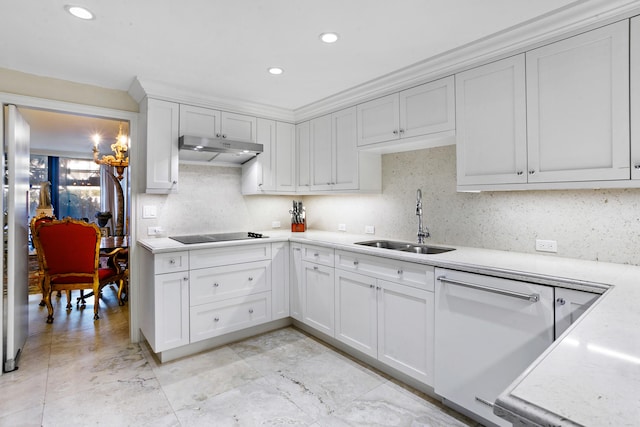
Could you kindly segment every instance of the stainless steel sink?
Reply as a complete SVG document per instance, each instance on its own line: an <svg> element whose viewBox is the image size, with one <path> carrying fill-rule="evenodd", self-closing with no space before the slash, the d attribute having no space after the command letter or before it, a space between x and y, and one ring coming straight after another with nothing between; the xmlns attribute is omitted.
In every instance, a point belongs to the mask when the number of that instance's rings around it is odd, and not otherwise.
<svg viewBox="0 0 640 427"><path fill-rule="evenodd" d="M413 253L422 254L437 254L455 250L456 249L420 244L416 244L398 241L382 240L371 240L373 241L357 242L355 244L366 246Z"/></svg>

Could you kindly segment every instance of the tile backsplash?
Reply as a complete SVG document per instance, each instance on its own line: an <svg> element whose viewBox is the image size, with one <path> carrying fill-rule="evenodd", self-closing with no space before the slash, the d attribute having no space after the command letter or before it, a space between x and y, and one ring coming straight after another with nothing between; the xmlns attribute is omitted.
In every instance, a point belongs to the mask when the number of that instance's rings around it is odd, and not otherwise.
<svg viewBox="0 0 640 427"><path fill-rule="evenodd" d="M524 191L465 193L456 192L455 145L382 156L382 193L370 195L311 196L300 197L306 205L308 228L317 230L338 231L338 224L345 224L348 232L362 234L366 225L375 225L376 236L414 241L417 229L417 219L415 213L416 189L422 189L424 220L432 235L427 242L533 253L536 239L557 240L559 256L640 265L640 189ZM161 225L168 234L181 234L252 229L269 230L273 221L280 221L284 229L288 227L292 196L242 196L240 189L241 169L180 164L180 194L166 196L140 195L139 204L155 204L158 208L158 220L138 220L138 236L146 236L146 226Z"/></svg>

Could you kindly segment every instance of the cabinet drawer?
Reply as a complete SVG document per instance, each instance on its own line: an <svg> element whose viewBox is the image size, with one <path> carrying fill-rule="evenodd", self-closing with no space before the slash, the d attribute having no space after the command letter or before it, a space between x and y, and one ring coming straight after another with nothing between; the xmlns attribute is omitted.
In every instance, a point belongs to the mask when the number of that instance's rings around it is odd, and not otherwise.
<svg viewBox="0 0 640 427"><path fill-rule="evenodd" d="M266 292L192 307L190 313L190 337L191 343L260 324L271 320L271 292Z"/></svg>
<svg viewBox="0 0 640 427"><path fill-rule="evenodd" d="M426 265L379 257L365 255L343 251L336 251L335 261L336 267L344 270L357 272L381 279L393 281L395 283L407 285L430 291L434 291L434 267Z"/></svg>
<svg viewBox="0 0 640 427"><path fill-rule="evenodd" d="M190 266L192 270L196 269L213 267L225 265L234 264L257 261L267 260L271 258L271 243L262 243L264 244L250 245L228 246L216 248L196 250L190 251Z"/></svg>
<svg viewBox="0 0 640 427"><path fill-rule="evenodd" d="M302 249L302 260L311 262L328 266L334 266L334 250L331 248L321 247L319 246L303 245L301 249Z"/></svg>
<svg viewBox="0 0 640 427"><path fill-rule="evenodd" d="M189 268L189 254L186 250L182 252L177 252L158 254L154 255L154 264L155 274L160 274L183 271L187 271Z"/></svg>
<svg viewBox="0 0 640 427"><path fill-rule="evenodd" d="M261 261L260 262L248 263L194 270L190 271L190 305L194 306L222 300L271 290L270 261Z"/></svg>

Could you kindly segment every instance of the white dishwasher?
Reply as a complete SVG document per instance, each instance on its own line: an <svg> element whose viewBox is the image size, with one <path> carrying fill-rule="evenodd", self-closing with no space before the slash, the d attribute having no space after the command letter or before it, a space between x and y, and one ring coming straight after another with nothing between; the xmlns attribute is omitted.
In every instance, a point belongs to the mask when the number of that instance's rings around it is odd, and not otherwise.
<svg viewBox="0 0 640 427"><path fill-rule="evenodd" d="M498 395L542 353L554 340L554 288L524 282L437 268L435 272L436 279L435 296L435 348L434 390L450 406L461 407L497 425L508 426L512 424L493 414L493 404Z"/></svg>

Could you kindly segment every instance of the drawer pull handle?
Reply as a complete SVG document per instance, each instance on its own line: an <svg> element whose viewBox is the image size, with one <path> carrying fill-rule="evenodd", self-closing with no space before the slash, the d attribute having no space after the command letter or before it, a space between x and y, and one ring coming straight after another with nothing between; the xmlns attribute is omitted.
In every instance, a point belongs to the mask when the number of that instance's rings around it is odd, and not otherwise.
<svg viewBox="0 0 640 427"><path fill-rule="evenodd" d="M250 315L251 314L253 313L253 309L251 307L249 310Z"/></svg>
<svg viewBox="0 0 640 427"><path fill-rule="evenodd" d="M248 277L248 281L251 281L249 282L253 281L253 277L249 276L251 277Z"/></svg>
<svg viewBox="0 0 640 427"><path fill-rule="evenodd" d="M318 266L313 266L314 271L315 270L318 270Z"/></svg>
<svg viewBox="0 0 640 427"><path fill-rule="evenodd" d="M219 317L215 317L214 320L216 322L218 322L220 320Z"/></svg>
<svg viewBox="0 0 640 427"><path fill-rule="evenodd" d="M176 264L176 260L174 259L170 259L169 262L170 265L174 265Z"/></svg>
<svg viewBox="0 0 640 427"><path fill-rule="evenodd" d="M213 286L214 287L219 287L219 284L218 283L214 283Z"/></svg>
<svg viewBox="0 0 640 427"><path fill-rule="evenodd" d="M440 276L436 279L442 282L474 289L516 298L530 301L531 302L539 302L539 294L534 293L532 294L528 294L512 291L466 282L447 278L444 276Z"/></svg>
<svg viewBox="0 0 640 427"><path fill-rule="evenodd" d="M319 253L314 253L314 257L318 257L319 255Z"/></svg>
<svg viewBox="0 0 640 427"><path fill-rule="evenodd" d="M403 274L403 270L399 269L398 268L397 273L399 276Z"/></svg>
<svg viewBox="0 0 640 427"><path fill-rule="evenodd" d="M183 277L183 281L187 281L190 279L187 277Z"/></svg>
<svg viewBox="0 0 640 427"><path fill-rule="evenodd" d="M372 284L370 284L370 288L374 288L375 286Z"/></svg>
<svg viewBox="0 0 640 427"><path fill-rule="evenodd" d="M353 265L356 266L359 264L359 261L355 260L354 262L353 260Z"/></svg>

